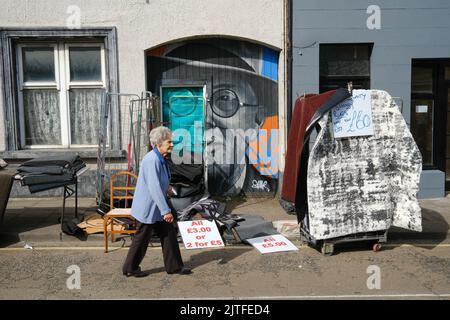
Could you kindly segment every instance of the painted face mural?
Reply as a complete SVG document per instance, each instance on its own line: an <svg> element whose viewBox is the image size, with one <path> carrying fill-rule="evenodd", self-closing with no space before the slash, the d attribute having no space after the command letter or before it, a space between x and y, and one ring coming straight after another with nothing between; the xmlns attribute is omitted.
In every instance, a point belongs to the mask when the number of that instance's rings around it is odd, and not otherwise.
<svg viewBox="0 0 450 320"><path fill-rule="evenodd" d="M148 52L147 63L148 89L161 94L164 121L174 131L174 143L183 141L187 142L186 135L201 142L200 146L185 142L185 146L193 146L185 149L195 154L203 153L203 164L208 166L208 191L214 195L235 195L243 191L247 194L256 193L275 193L278 176L279 140L278 123L278 52L262 46L242 41L223 39L204 39L181 42L156 48ZM178 122L172 114L183 114L183 119ZM175 131L182 132L183 137L177 138Z"/></svg>

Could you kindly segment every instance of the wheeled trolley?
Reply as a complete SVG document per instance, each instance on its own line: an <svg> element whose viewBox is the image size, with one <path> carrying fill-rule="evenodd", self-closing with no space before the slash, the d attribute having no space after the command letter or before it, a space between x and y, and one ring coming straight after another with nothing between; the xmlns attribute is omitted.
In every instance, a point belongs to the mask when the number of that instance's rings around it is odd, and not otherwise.
<svg viewBox="0 0 450 320"><path fill-rule="evenodd" d="M366 241L370 243L374 252L380 251L382 246L381 243L385 243L387 240L387 230L369 232L359 233L328 239L322 240L318 240L311 236L306 225L303 221L300 225L300 239L303 245L306 243L315 247L320 250L323 255L327 256L331 256L334 252L334 248L335 244L341 243L356 242Z"/></svg>

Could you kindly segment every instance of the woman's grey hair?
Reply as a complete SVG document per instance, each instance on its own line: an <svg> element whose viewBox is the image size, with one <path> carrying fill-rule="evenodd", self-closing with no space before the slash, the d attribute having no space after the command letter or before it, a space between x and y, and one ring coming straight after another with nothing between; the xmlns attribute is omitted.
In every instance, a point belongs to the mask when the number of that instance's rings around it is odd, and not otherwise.
<svg viewBox="0 0 450 320"><path fill-rule="evenodd" d="M150 135L150 143L152 147L155 147L171 137L172 133L170 129L168 128L163 126L159 126L151 130Z"/></svg>

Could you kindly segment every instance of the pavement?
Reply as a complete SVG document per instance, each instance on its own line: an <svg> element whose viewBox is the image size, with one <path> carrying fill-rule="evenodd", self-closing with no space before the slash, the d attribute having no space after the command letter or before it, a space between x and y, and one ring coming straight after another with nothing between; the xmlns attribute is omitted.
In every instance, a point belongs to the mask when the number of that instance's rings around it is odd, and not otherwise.
<svg viewBox="0 0 450 320"><path fill-rule="evenodd" d="M297 247L297 251L262 254L248 245L235 244L216 249L188 250L180 245L183 260L193 271L192 276L169 275L165 272L161 251L158 244L153 243L140 267L151 274L145 278L127 278L122 275L121 268L128 251L129 239L115 242L107 255L103 251L102 234L91 235L83 241L68 235L59 238L60 226L57 221L61 211L62 199L10 199L0 231L0 299L153 299L171 300L170 317L178 318L181 312L180 305L171 301L175 299L194 299L200 307L207 299L257 300L264 304L264 300L347 299L450 299L450 196L445 198L420 201L423 212L423 232L419 233L395 228L389 230L388 241L380 252L373 252L362 243L343 244L335 249L333 256L325 256L315 249L301 244L296 235L289 237ZM276 199L241 199L230 204L234 213L241 215L259 215L270 221L295 220L294 216L287 215L279 205ZM96 209L95 199L79 199L79 215L93 213ZM67 216L73 215L73 203L69 199Z"/></svg>
<svg viewBox="0 0 450 320"><path fill-rule="evenodd" d="M302 247L297 251L262 254L249 247L235 246L218 249L198 250L181 250L183 260L193 271L192 275L170 275L165 272L160 248L149 248L141 265L142 269L151 273L147 278L127 278L122 275L121 269L128 250L121 248L106 254L99 248L85 249L43 248L32 250L17 248L5 248L0 250L0 299L176 299L196 299L199 306L209 299L233 300L236 304L247 304L237 299L251 299L263 304L265 299L301 300L312 299L450 299L450 251L448 247L423 248L419 247L388 247L378 253L357 249L347 249L328 258L312 248ZM171 310L178 305L171 300L172 305L166 316L172 319L182 319ZM79 275L79 287L75 275Z"/></svg>
<svg viewBox="0 0 450 320"><path fill-rule="evenodd" d="M60 238L60 225L57 221L61 215L62 198L14 198L9 200L2 224L0 226L0 248L15 247L23 247L27 244L33 247L103 247L103 234L93 234L83 238L78 238L64 234ZM388 231L388 243L397 244L422 244L427 245L450 244L450 194L444 198L420 200L423 219L423 232L415 232L393 227ZM228 203L228 207L232 213L245 217L247 215L255 215L263 217L267 221L289 221L296 222L296 217L288 214L282 209L276 198L255 198L243 199L239 198ZM82 217L96 212L97 207L95 198L78 198L78 215ZM68 198L66 206L66 217L74 217L74 199ZM121 241L111 244L112 248L127 246L129 241L125 238ZM299 241L299 233L290 233L285 235L293 241Z"/></svg>

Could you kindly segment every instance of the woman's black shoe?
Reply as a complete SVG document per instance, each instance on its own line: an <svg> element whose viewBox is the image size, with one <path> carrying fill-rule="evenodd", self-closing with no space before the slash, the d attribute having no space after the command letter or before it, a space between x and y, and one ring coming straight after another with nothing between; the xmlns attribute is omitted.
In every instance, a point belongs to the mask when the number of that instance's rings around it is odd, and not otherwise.
<svg viewBox="0 0 450 320"><path fill-rule="evenodd" d="M183 267L183 268L177 271L173 272L168 272L168 274L174 274L187 275L192 274L192 272L190 268Z"/></svg>
<svg viewBox="0 0 450 320"><path fill-rule="evenodd" d="M138 270L137 271L125 273L123 274L127 277L131 277L131 276L139 278L140 277L145 277L149 275L150 273L148 271L144 271Z"/></svg>

